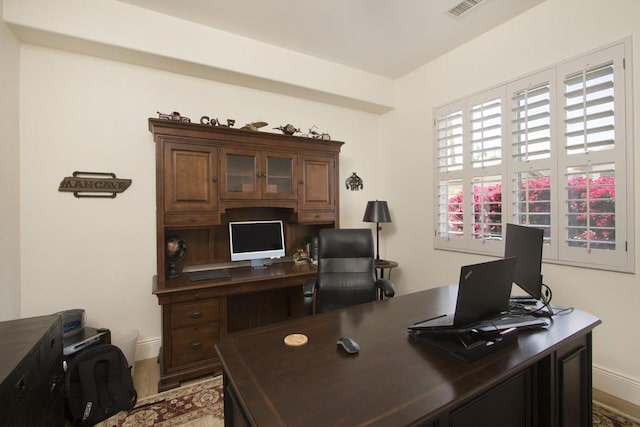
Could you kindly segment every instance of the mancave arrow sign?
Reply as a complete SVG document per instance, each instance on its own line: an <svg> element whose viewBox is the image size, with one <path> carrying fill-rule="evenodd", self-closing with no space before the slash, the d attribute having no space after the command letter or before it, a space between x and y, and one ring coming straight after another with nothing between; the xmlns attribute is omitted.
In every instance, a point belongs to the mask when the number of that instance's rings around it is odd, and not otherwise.
<svg viewBox="0 0 640 427"><path fill-rule="evenodd" d="M83 172L75 171L72 176L64 178L60 184L59 189L60 192L72 192L76 198L88 197L115 198L117 193L121 193L128 189L132 182L132 179L118 179L114 173Z"/></svg>

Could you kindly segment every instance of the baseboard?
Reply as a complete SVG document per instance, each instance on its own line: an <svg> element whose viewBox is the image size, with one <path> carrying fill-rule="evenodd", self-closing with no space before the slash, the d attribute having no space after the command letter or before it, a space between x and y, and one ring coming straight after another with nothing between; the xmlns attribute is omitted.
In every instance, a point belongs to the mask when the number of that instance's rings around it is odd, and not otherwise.
<svg viewBox="0 0 640 427"><path fill-rule="evenodd" d="M593 374L593 387L597 389L612 395L636 405L640 406L640 382L603 368L594 365L592 370Z"/></svg>
<svg viewBox="0 0 640 427"><path fill-rule="evenodd" d="M144 341L138 341L136 348L136 360L143 360L151 358L155 358L159 355L159 351L161 347L162 343L161 338L157 338Z"/></svg>

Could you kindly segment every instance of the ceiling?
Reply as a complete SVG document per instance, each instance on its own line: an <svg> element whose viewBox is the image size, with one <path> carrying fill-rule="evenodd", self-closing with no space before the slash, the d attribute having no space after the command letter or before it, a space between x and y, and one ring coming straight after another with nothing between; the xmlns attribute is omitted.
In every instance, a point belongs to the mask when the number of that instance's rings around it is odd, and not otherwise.
<svg viewBox="0 0 640 427"><path fill-rule="evenodd" d="M473 0L481 3L458 19L446 13L464 0L179 0L119 0L125 3L141 7L298 52L375 74L395 79L408 73L435 58L493 28L544 1L540 0Z"/></svg>

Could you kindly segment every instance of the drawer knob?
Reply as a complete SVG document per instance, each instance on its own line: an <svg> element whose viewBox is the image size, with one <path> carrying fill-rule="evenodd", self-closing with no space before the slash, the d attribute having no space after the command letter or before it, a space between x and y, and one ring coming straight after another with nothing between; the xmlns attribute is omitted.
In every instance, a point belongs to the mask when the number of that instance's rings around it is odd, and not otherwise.
<svg viewBox="0 0 640 427"><path fill-rule="evenodd" d="M193 319L203 318L203 313L200 311L194 311L190 313L190 317Z"/></svg>
<svg viewBox="0 0 640 427"><path fill-rule="evenodd" d="M202 348L202 343L198 341L196 341L191 344L191 348L194 350L198 350L198 349Z"/></svg>
<svg viewBox="0 0 640 427"><path fill-rule="evenodd" d="M54 394L58 385L62 383L61 378L60 379L57 375L53 375L49 381L49 394Z"/></svg>
<svg viewBox="0 0 640 427"><path fill-rule="evenodd" d="M24 374L22 375L18 381L15 386L16 390L18 393L24 391L26 387Z"/></svg>

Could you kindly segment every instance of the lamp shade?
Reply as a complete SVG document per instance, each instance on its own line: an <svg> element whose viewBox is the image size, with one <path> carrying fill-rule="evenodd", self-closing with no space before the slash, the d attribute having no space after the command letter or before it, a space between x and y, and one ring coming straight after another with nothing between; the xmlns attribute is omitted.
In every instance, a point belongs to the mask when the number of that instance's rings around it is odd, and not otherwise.
<svg viewBox="0 0 640 427"><path fill-rule="evenodd" d="M363 219L364 222L368 222L385 223L392 222L387 202L385 201L377 201L369 201L366 208Z"/></svg>

